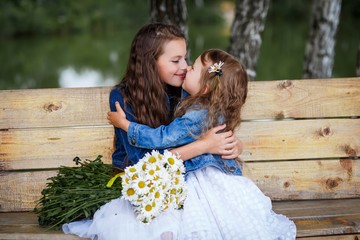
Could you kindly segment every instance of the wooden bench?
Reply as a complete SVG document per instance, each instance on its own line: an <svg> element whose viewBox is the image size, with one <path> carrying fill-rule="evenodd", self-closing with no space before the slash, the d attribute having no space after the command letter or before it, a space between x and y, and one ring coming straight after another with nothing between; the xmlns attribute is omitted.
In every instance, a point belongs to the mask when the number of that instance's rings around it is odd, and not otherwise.
<svg viewBox="0 0 360 240"><path fill-rule="evenodd" d="M265 194L272 198L275 211L286 215L295 221L298 230L296 235L301 239L360 239L360 233L360 89L360 78L344 78L338 79L294 80L250 82L249 96L242 114L244 121L236 134L244 142L245 148L240 157L243 161L243 172L257 184ZM111 162L111 154L113 150L113 127L107 123L108 99L110 87L98 88L13 90L0 91L0 187L0 239L80 239L71 235L65 235L58 231L50 231L38 226L36 214L32 213L34 201L39 198L48 178L55 175L58 167L62 165L74 166L73 159L76 155L83 159L95 159L100 153L107 164Z"/></svg>

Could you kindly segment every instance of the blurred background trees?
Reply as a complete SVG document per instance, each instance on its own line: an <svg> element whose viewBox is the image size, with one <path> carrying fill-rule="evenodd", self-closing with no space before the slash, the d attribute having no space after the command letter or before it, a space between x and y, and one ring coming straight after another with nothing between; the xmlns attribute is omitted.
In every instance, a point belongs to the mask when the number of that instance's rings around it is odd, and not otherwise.
<svg viewBox="0 0 360 240"><path fill-rule="evenodd" d="M255 0L198 0L190 1L150 0L146 2L142 0L85 0L81 1L61 0L1 0L0 5L0 89L94 86L110 86L118 82L124 71L132 38L141 26L151 21L174 21L181 26L188 35L189 41L190 59L194 58L207 48L218 48L228 50L244 62L254 74L254 80L289 79L299 79L304 76L306 53L306 44L311 38L311 30L314 26L312 4L317 0ZM327 33L333 36L333 60L331 77L350 77L356 75L356 66L360 66L357 58L360 39L360 0L338 1L327 1L323 2L340 2L340 9L336 30L331 24ZM250 29L256 18L261 20L256 28ZM324 3L321 9L325 9Z"/></svg>

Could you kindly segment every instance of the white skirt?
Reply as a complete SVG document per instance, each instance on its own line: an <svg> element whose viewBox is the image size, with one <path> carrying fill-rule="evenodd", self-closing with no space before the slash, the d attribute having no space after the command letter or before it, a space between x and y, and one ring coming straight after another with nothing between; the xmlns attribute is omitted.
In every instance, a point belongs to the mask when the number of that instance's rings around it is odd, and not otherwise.
<svg viewBox="0 0 360 240"><path fill-rule="evenodd" d="M102 206L95 214L93 220L85 220L63 225L63 232L75 234L82 237L100 240L137 240L141 239L170 240L242 240L292 240L296 238L296 225L285 216L273 212L271 202L250 179L242 176L227 175L215 168L209 167L188 174L186 185L188 193L183 210L169 210L161 214L150 223L145 224L138 221L130 203L122 198L116 199Z"/></svg>

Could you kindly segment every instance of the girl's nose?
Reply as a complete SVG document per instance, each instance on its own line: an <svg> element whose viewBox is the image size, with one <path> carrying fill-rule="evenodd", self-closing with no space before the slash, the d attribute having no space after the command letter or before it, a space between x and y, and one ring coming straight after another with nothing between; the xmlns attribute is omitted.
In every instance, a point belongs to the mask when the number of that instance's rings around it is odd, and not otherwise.
<svg viewBox="0 0 360 240"><path fill-rule="evenodd" d="M181 67L182 69L186 69L187 70L188 69L188 65L185 59L182 61L181 62Z"/></svg>

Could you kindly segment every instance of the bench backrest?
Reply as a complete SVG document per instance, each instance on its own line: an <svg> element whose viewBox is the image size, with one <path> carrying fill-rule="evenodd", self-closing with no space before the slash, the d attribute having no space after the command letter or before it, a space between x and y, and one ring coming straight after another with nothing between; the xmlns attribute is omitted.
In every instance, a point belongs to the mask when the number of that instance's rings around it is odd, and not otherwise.
<svg viewBox="0 0 360 240"><path fill-rule="evenodd" d="M281 81L256 81L250 83L248 99L242 113L243 122L236 133L243 142L245 147L240 157L243 161L244 175L252 179L264 192L274 200L287 199L314 199L351 198L360 196L360 123L360 78L343 78L338 79L287 80ZM21 211L32 210L35 201L39 198L48 178L56 174L56 168L62 165L74 166L73 158L77 156L83 159L93 159L102 154L104 162L111 163L111 154L113 150L113 127L107 123L109 87L95 88L12 90L0 90L0 211Z"/></svg>

